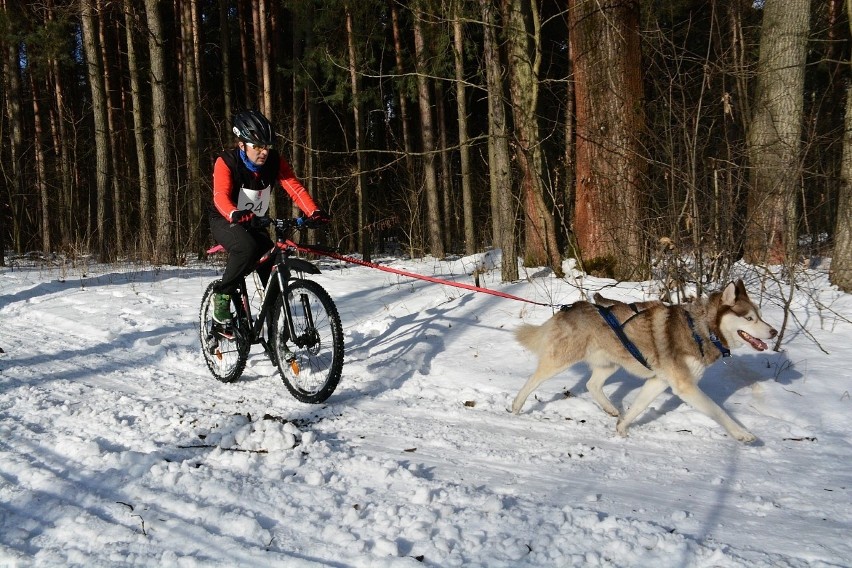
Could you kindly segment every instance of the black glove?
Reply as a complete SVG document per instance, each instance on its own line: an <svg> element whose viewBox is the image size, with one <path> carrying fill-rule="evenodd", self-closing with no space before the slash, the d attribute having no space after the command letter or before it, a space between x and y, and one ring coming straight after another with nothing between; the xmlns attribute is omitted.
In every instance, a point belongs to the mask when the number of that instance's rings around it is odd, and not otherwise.
<svg viewBox="0 0 852 568"><path fill-rule="evenodd" d="M322 209L318 209L312 213L308 217L309 221L314 224L328 224L331 220L331 216L327 212Z"/></svg>
<svg viewBox="0 0 852 568"><path fill-rule="evenodd" d="M230 215L230 221L232 224L239 223L243 223L250 222L255 216L254 211L248 209L233 211Z"/></svg>

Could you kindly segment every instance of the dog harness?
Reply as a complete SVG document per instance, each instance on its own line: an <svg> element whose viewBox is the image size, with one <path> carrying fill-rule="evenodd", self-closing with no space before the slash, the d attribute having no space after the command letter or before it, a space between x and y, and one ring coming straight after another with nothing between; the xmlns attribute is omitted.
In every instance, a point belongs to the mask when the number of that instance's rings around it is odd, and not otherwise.
<svg viewBox="0 0 852 568"><path fill-rule="evenodd" d="M627 350L639 363L650 370L653 370L641 352L632 341L628 338L623 329L631 320L642 312L638 308L635 303L628 304L628 306L634 311L633 315L622 323L616 318L609 307L594 304L604 320L611 328ZM703 340L697 331L692 317L688 312L684 311L693 339L698 346L702 358L704 355ZM712 331L709 331L709 339L720 352L722 357L730 357L730 350L726 347ZM564 305L559 308L565 310L569 309L572 305Z"/></svg>
<svg viewBox="0 0 852 568"><path fill-rule="evenodd" d="M696 331L693 319L688 312L684 312L695 342L697 343L702 356L704 356L703 341L700 336ZM711 341L717 348L720 352L722 357L731 357L730 350L722 344L718 337L711 331L709 331L709 337Z"/></svg>
<svg viewBox="0 0 852 568"><path fill-rule="evenodd" d="M623 327L637 315L641 313L635 304L630 304L635 313L623 323L619 322L612 312L610 308L603 306L595 305L604 320L613 330L624 346L637 361L650 370L651 367L640 351L632 341L627 336L624 332Z"/></svg>

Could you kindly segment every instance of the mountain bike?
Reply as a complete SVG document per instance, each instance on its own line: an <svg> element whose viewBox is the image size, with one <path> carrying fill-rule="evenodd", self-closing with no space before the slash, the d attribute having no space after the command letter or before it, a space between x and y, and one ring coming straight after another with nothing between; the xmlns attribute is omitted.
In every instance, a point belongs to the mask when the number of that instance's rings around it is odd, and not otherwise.
<svg viewBox="0 0 852 568"><path fill-rule="evenodd" d="M202 298L199 317L199 330L202 349L207 366L215 378L223 382L233 382L240 378L245 368L252 344L261 344L293 397L304 403L322 403L333 393L341 377L344 353L342 326L336 306L329 294L319 284L304 276L320 274L320 270L311 262L294 256L300 246L290 238L299 229L316 228L303 218L277 219L264 217L252 220L259 227L274 226L276 237L274 245L257 263L272 262L273 268L262 295L257 316L253 314L244 276L241 283L231 294L232 321L226 334L214 327L212 299L220 280L213 281L207 288ZM218 244L207 252L212 253L225 250Z"/></svg>

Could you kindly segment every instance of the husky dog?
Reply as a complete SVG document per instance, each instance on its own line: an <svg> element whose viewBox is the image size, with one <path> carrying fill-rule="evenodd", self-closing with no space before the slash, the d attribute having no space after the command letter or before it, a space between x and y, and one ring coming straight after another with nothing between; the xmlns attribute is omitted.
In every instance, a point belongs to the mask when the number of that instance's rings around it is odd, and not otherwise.
<svg viewBox="0 0 852 568"><path fill-rule="evenodd" d="M739 280L728 284L724 289L686 305L668 305L654 301L632 305L600 297L601 306L583 301L564 307L541 326L523 325L516 331L516 340L539 357L538 366L514 399L511 412L518 414L529 395L542 383L575 363L584 362L593 370L586 386L590 394L607 413L619 418L616 430L625 437L629 426L668 386L680 398L695 409L714 419L739 441L752 443L756 437L734 421L728 414L699 388L698 383L705 369L733 348L747 344L759 352L768 349L765 341L775 337L778 331L762 320L757 308L750 299L743 283ZM603 392L604 383L620 367L646 381L633 403L623 416Z"/></svg>

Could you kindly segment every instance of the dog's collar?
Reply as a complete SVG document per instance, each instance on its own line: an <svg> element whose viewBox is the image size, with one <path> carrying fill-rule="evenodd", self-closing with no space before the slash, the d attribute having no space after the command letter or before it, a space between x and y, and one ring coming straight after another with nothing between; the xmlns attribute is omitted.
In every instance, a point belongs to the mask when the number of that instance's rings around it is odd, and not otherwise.
<svg viewBox="0 0 852 568"><path fill-rule="evenodd" d="M689 313L685 312L686 317L694 340L698 346L702 357L704 356L703 341L700 335L697 333L693 319ZM730 357L730 351L712 331L710 331L709 336L710 340L720 352L722 357Z"/></svg>
<svg viewBox="0 0 852 568"><path fill-rule="evenodd" d="M722 357L730 357L731 355L730 351L713 332L710 332L710 339L721 353Z"/></svg>

